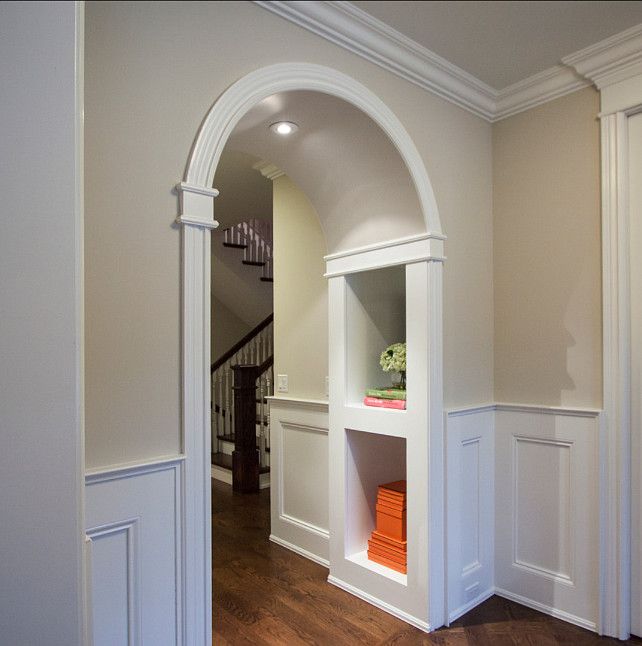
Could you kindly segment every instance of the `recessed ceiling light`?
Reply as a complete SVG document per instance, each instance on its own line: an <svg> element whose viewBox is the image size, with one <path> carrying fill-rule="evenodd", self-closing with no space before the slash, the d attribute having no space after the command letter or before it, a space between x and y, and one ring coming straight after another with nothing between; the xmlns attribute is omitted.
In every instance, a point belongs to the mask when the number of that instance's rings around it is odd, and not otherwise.
<svg viewBox="0 0 642 646"><path fill-rule="evenodd" d="M270 125L270 129L275 133L284 136L290 135L291 134L298 130L298 125L292 122L284 121L280 121Z"/></svg>

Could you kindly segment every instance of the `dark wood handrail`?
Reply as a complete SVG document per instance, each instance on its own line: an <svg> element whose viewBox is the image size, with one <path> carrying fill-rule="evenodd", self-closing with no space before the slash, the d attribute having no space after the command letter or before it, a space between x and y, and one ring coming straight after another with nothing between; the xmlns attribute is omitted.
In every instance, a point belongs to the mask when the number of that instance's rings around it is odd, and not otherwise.
<svg viewBox="0 0 642 646"><path fill-rule="evenodd" d="M220 357L211 365L211 372L213 372L221 366L237 352L271 323L273 322L273 312L261 322L240 340Z"/></svg>
<svg viewBox="0 0 642 646"><path fill-rule="evenodd" d="M257 379L265 372L271 367L273 366L274 360L274 355L270 355L264 362L258 366L256 373L256 377Z"/></svg>

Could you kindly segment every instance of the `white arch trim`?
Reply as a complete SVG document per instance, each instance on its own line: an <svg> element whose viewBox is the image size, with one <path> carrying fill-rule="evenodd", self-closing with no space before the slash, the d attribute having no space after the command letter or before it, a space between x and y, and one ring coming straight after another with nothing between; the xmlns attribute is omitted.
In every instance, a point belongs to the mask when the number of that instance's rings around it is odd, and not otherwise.
<svg viewBox="0 0 642 646"><path fill-rule="evenodd" d="M211 595L211 494L209 483L211 474L210 365L210 267L211 237L208 232L219 225L214 219L213 202L219 192L212 188L215 171L225 144L239 120L257 103L279 91L308 90L326 93L346 100L361 110L381 127L402 156L414 183L427 229L420 239L433 239L440 261L443 236L435 198L423 161L409 135L394 114L370 90L344 74L322 66L299 63L268 66L248 74L225 91L210 110L199 131L189 157L183 181L177 187L180 198L180 214L176 220L181 225L182 263L182 430L184 461L182 498L180 502L183 518L180 538L181 552L180 566L182 613L180 643L190 646L210 645L212 636ZM441 272L435 285L436 305L433 327L441 342ZM435 353L436 384L441 385L441 354Z"/></svg>
<svg viewBox="0 0 642 646"><path fill-rule="evenodd" d="M437 206L432 187L422 159L410 136L394 113L370 90L347 75L323 66L305 63L281 63L262 68L248 74L228 88L214 104L202 125L190 155L185 175L185 183L205 188L212 186L217 165L226 142L240 119L257 103L276 93L297 90L310 90L332 95L347 101L365 113L385 132L403 159L413 180L420 204L428 233L440 236L442 232Z"/></svg>

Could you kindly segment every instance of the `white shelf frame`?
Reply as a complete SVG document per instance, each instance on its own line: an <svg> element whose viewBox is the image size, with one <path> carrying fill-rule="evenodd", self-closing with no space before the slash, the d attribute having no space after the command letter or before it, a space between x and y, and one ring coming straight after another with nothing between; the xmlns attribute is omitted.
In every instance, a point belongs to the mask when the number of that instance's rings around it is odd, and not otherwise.
<svg viewBox="0 0 642 646"><path fill-rule="evenodd" d="M445 624L444 537L445 528L442 351L442 240L428 236L389 242L352 255L326 257L329 285L329 311L330 383L329 404L330 522L330 582L426 631L433 630ZM348 341L348 300L351 296L347 275L401 264L405 269L406 335L410 360L408 364L408 409L404 411L366 407L347 400ZM406 479L408 483L408 574L404 575L368 560L366 551L355 550L345 532L350 531L347 521L355 512L348 497L349 462L348 451L348 431L359 431L375 436L399 438L405 441L406 461Z"/></svg>

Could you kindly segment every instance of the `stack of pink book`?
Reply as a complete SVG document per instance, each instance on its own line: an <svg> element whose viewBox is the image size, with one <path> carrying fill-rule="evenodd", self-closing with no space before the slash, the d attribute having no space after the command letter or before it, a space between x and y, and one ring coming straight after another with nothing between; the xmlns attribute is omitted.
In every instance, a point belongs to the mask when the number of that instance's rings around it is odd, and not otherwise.
<svg viewBox="0 0 642 646"><path fill-rule="evenodd" d="M389 388L374 388L366 390L366 396L363 401L364 405L374 407L387 408L401 410L406 410L406 391L401 389Z"/></svg>

